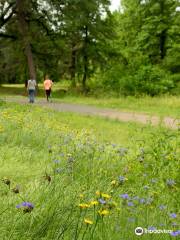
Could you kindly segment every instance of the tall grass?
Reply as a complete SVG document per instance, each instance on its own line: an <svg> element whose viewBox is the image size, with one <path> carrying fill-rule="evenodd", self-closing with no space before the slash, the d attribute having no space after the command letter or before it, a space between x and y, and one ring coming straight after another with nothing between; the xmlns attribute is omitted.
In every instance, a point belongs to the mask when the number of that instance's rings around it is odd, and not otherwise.
<svg viewBox="0 0 180 240"><path fill-rule="evenodd" d="M0 161L1 167L0 176L1 180L0 197L0 239L27 240L47 240L66 239L83 240L88 239L101 240L138 239L134 232L136 227L140 226L144 228L172 230L174 235L178 229L178 192L179 188L178 181L178 160L180 155L179 146L180 140L178 132L159 129L152 129L139 135L134 135L129 144L124 146L117 144L99 142L89 130L70 129L70 124L63 124L55 112L45 110L35 107L26 107L3 104L0 107ZM160 239L164 240L174 238L169 234L152 234L143 234L142 239Z"/></svg>

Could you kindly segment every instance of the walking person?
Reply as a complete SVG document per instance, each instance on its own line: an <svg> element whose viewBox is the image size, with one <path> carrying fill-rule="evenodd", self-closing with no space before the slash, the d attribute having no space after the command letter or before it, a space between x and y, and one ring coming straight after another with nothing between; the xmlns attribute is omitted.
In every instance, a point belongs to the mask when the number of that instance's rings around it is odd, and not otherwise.
<svg viewBox="0 0 180 240"><path fill-rule="evenodd" d="M34 103L35 94L36 86L36 80L30 79L29 81L28 79L27 87L29 98L29 103Z"/></svg>
<svg viewBox="0 0 180 240"><path fill-rule="evenodd" d="M48 76L46 76L44 82L44 87L46 95L47 100L49 103L49 99L51 96L51 89L53 84L52 80L50 80Z"/></svg>

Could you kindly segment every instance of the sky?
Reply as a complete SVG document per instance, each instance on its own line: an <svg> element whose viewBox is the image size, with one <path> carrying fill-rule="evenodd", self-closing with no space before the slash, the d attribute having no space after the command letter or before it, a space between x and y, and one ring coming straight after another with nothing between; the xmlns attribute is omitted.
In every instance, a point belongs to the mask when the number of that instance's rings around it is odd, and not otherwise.
<svg viewBox="0 0 180 240"><path fill-rule="evenodd" d="M120 4L120 0L111 0L111 8L110 6L111 11L113 11L119 8Z"/></svg>

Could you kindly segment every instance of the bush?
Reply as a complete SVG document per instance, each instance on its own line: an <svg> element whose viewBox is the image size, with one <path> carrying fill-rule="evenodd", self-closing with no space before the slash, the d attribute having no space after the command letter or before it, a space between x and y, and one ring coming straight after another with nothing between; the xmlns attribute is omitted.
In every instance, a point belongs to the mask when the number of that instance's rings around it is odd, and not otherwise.
<svg viewBox="0 0 180 240"><path fill-rule="evenodd" d="M145 94L153 96L169 92L175 87L175 82L173 77L167 72L163 69L158 66L146 65L148 66L140 66L140 68L136 70L131 71L130 69L124 69L122 66L114 65L100 76L100 73L96 77L97 79L101 79L101 81L95 81L94 85L96 88L100 88L106 92L114 91L119 95L140 95Z"/></svg>
<svg viewBox="0 0 180 240"><path fill-rule="evenodd" d="M174 89L174 83L172 79L170 77L169 73L166 72L162 69L157 66L153 66L149 65L148 66L144 66L140 67L136 74L135 73L134 80L135 84L136 92L140 93L144 93L152 96L157 95L169 92L173 87Z"/></svg>

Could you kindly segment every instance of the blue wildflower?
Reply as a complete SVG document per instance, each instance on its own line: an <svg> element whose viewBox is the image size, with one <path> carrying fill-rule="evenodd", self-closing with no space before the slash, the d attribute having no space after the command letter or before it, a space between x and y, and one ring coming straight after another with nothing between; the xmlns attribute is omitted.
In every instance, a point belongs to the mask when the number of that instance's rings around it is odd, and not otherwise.
<svg viewBox="0 0 180 240"><path fill-rule="evenodd" d="M21 208L21 204L19 204L15 206L17 207L15 208L20 209Z"/></svg>
<svg viewBox="0 0 180 240"><path fill-rule="evenodd" d="M175 237L179 235L180 235L180 230L176 230L178 231L172 231L170 234L170 235Z"/></svg>
<svg viewBox="0 0 180 240"><path fill-rule="evenodd" d="M19 209L23 209L24 214L25 213L30 212L34 209L34 205L32 203L28 202L24 202L22 203L17 205L16 208Z"/></svg>
<svg viewBox="0 0 180 240"><path fill-rule="evenodd" d="M126 204L130 207L134 206L134 203L133 202L129 202Z"/></svg>
<svg viewBox="0 0 180 240"><path fill-rule="evenodd" d="M120 197L124 199L129 199L129 196L126 192L125 194L121 194Z"/></svg>
<svg viewBox="0 0 180 240"><path fill-rule="evenodd" d="M28 202L24 202L21 204L23 207L27 207L34 208L34 205L32 203Z"/></svg>
<svg viewBox="0 0 180 240"><path fill-rule="evenodd" d="M166 184L171 187L175 185L175 181L172 179L167 179Z"/></svg>
<svg viewBox="0 0 180 240"><path fill-rule="evenodd" d="M103 199L99 199L99 201L98 199L99 203L104 204L106 204L106 201Z"/></svg>
<svg viewBox="0 0 180 240"><path fill-rule="evenodd" d="M143 198L141 198L140 200L139 198L139 203L143 204L147 201Z"/></svg>
<svg viewBox="0 0 180 240"><path fill-rule="evenodd" d="M152 231L156 230L156 227L152 226L148 227L148 230L152 230Z"/></svg>
<svg viewBox="0 0 180 240"><path fill-rule="evenodd" d="M164 205L160 205L159 208L160 210L164 210L168 207Z"/></svg>
<svg viewBox="0 0 180 240"><path fill-rule="evenodd" d="M178 214L172 213L168 215L172 218L176 218L178 216L176 215Z"/></svg>
<svg viewBox="0 0 180 240"><path fill-rule="evenodd" d="M123 184L125 181L125 177L121 176L119 176L118 179L120 184Z"/></svg>

